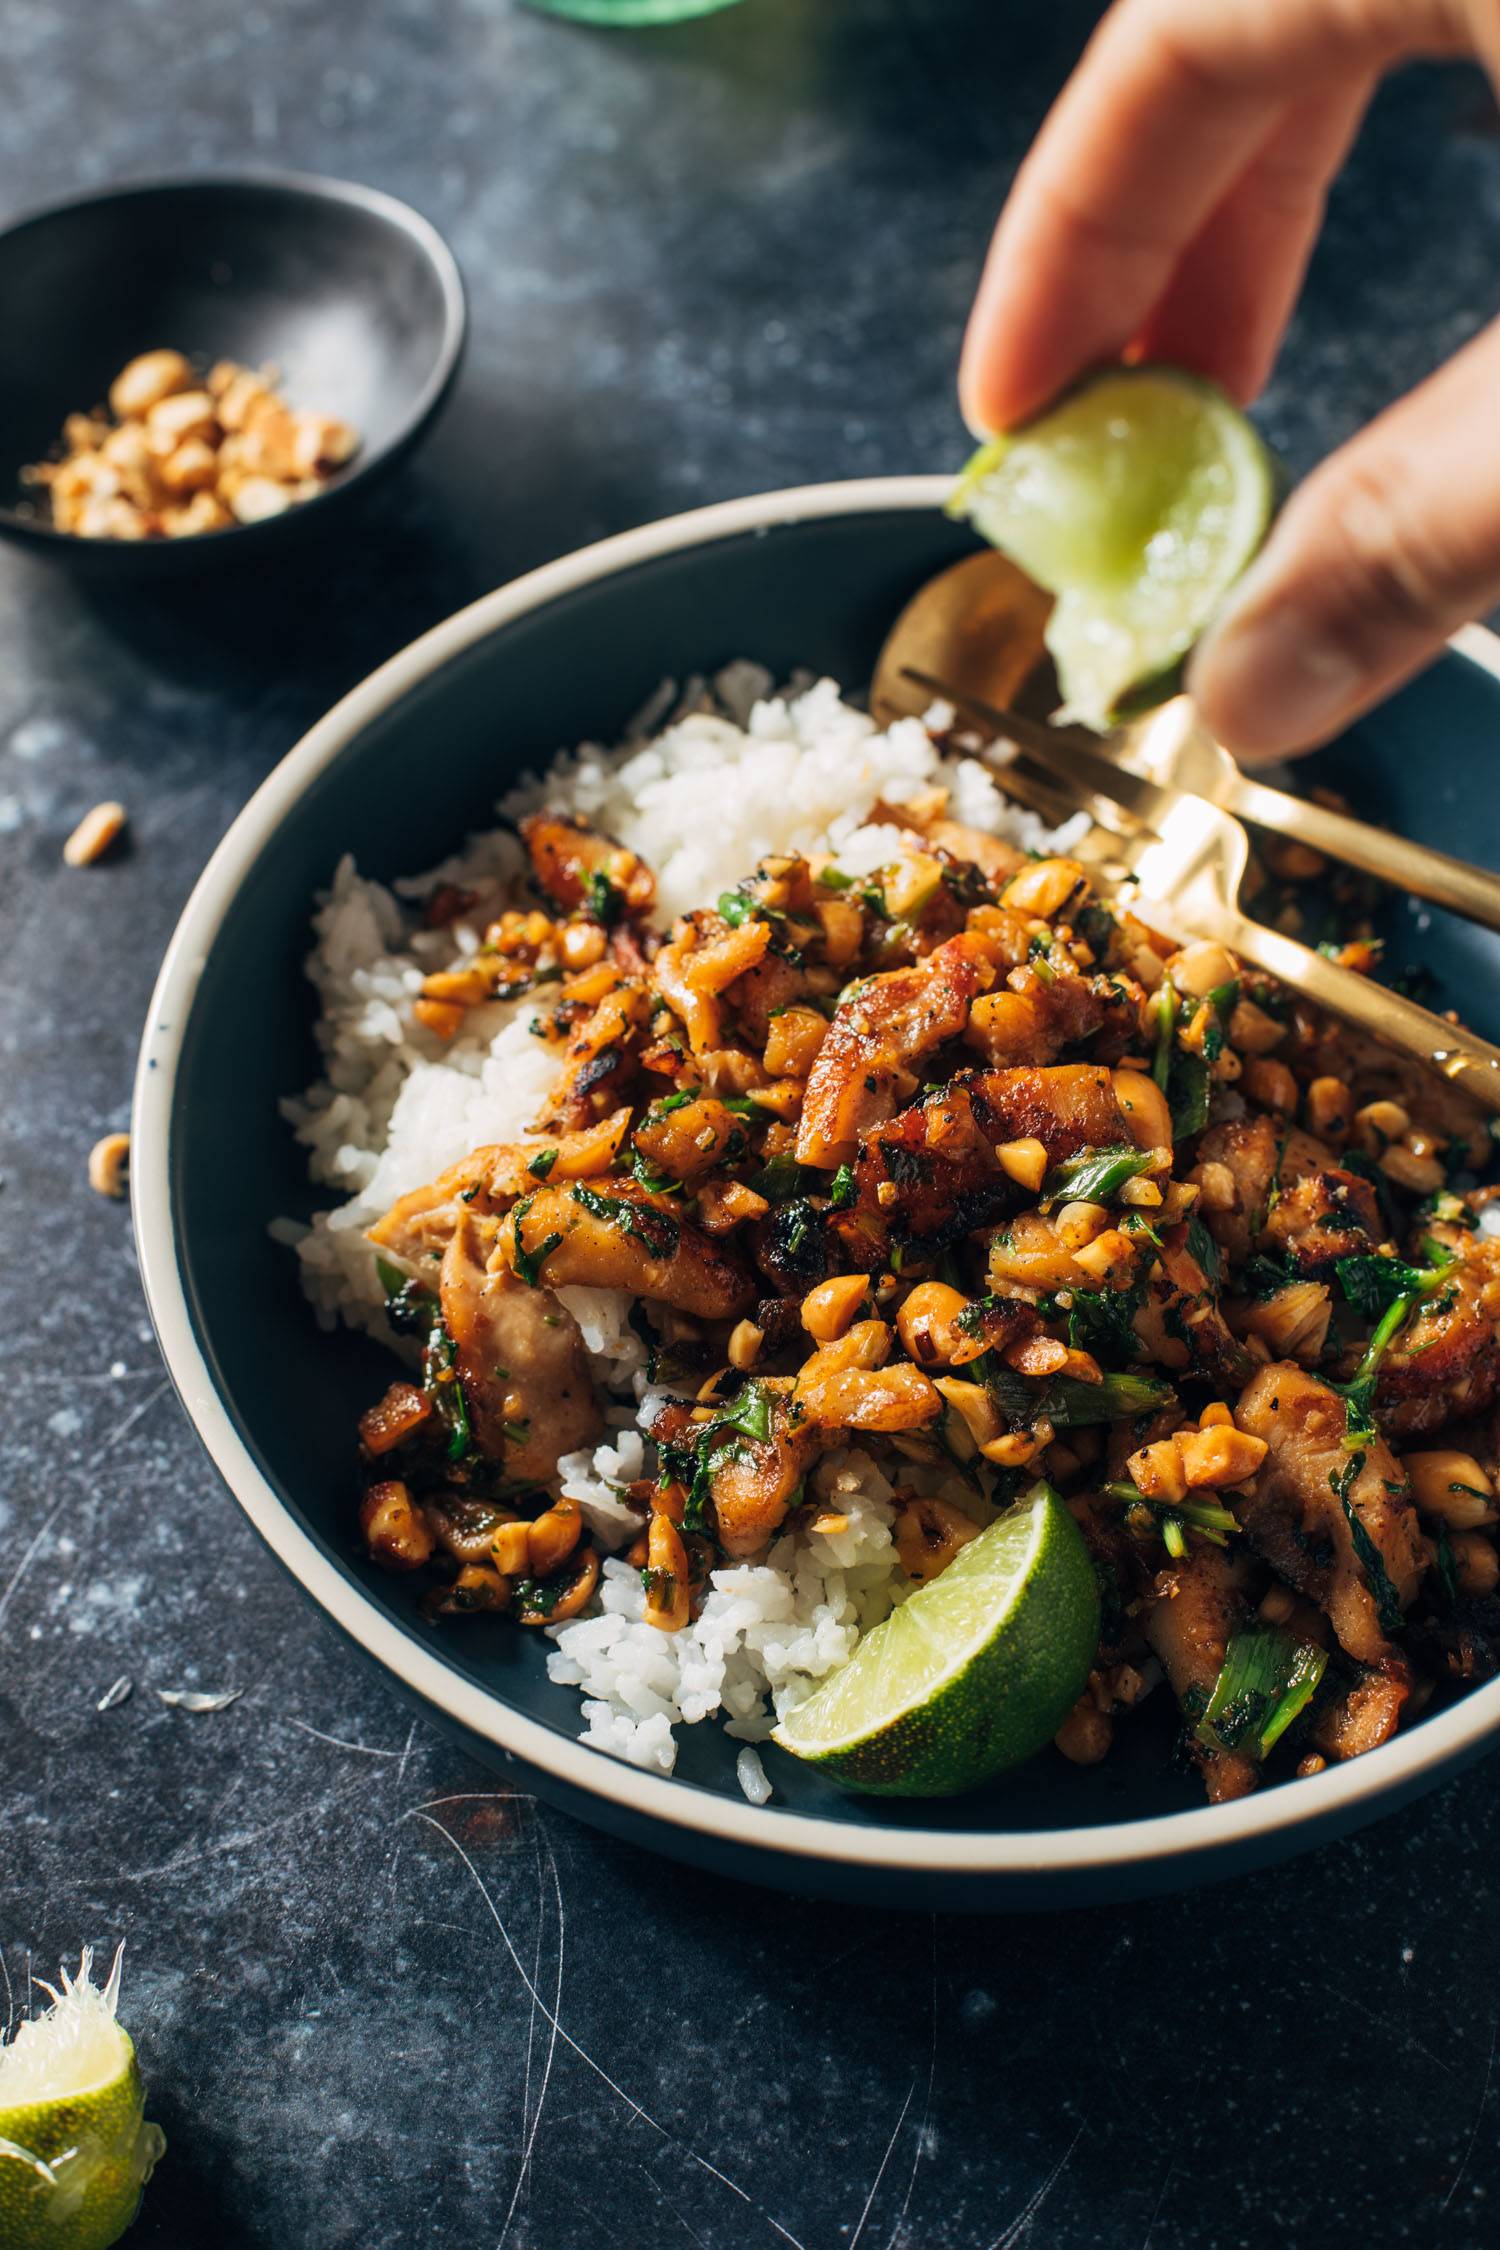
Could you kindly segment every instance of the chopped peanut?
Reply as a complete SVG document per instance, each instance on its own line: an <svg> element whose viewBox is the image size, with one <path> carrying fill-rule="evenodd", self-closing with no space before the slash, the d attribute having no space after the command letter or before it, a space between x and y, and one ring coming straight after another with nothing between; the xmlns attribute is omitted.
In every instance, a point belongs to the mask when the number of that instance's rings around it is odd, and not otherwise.
<svg viewBox="0 0 1500 2250"><path fill-rule="evenodd" d="M1029 862L1012 876L1002 892L1002 904L1014 911L1050 920L1059 913L1065 903L1086 885L1086 873L1080 862L1068 858L1054 857Z"/></svg>
<svg viewBox="0 0 1500 2250"><path fill-rule="evenodd" d="M1237 980L1239 973L1238 965L1223 946L1214 941L1202 941L1187 946L1167 960L1167 972L1179 993L1193 997L1202 997Z"/></svg>
<svg viewBox="0 0 1500 2250"><path fill-rule="evenodd" d="M430 1560L436 1543L431 1528L414 1503L405 1482L390 1480L371 1485L366 1491L360 1510L360 1528L373 1558L387 1567L402 1570L418 1569Z"/></svg>
<svg viewBox="0 0 1500 2250"><path fill-rule="evenodd" d="M391 1385L380 1402L360 1417L358 1426L361 1443L370 1454L379 1455L393 1449L430 1420L433 1409L425 1394L412 1383L399 1382Z"/></svg>
<svg viewBox="0 0 1500 2250"><path fill-rule="evenodd" d="M907 1502L898 1513L893 1530L898 1555L905 1574L920 1585L936 1577L965 1545L978 1536L979 1526L959 1508L939 1498L918 1498Z"/></svg>
<svg viewBox="0 0 1500 2250"><path fill-rule="evenodd" d="M644 1620L661 1631L678 1631L689 1621L691 1593L686 1549L676 1527L665 1514L653 1513L648 1533L647 1592Z"/></svg>
<svg viewBox="0 0 1500 2250"><path fill-rule="evenodd" d="M897 1316L897 1330L904 1348L912 1359L924 1367L960 1364L981 1356L986 1347L982 1338L968 1334L958 1325L970 1302L961 1293L942 1282L920 1282L906 1298Z"/></svg>
<svg viewBox="0 0 1500 2250"><path fill-rule="evenodd" d="M1113 1742L1113 1723L1111 1718L1098 1710L1090 1697L1086 1695L1065 1718L1054 1737L1054 1745L1070 1762L1080 1765L1096 1765L1108 1754Z"/></svg>
<svg viewBox="0 0 1500 2250"><path fill-rule="evenodd" d="M869 1296L870 1278L866 1273L854 1273L831 1278L814 1287L803 1300L801 1311L802 1325L817 1342L826 1343L842 1337L850 1327L860 1306Z"/></svg>
<svg viewBox="0 0 1500 2250"><path fill-rule="evenodd" d="M121 1131L103 1136L91 1149L88 1161L88 1182L96 1193L113 1198L124 1197L127 1187L131 1141L129 1133Z"/></svg>
<svg viewBox="0 0 1500 2250"><path fill-rule="evenodd" d="M1178 1433L1176 1440L1185 1478L1189 1488L1223 1489L1243 1482L1258 1470L1269 1452L1266 1441L1238 1430L1231 1423L1227 1426L1214 1426L1195 1432Z"/></svg>
<svg viewBox="0 0 1500 2250"><path fill-rule="evenodd" d="M1170 1110L1164 1094L1151 1077L1141 1072L1121 1068L1111 1072L1113 1091L1128 1133L1138 1149L1172 1148L1173 1136Z"/></svg>
<svg viewBox="0 0 1500 2250"><path fill-rule="evenodd" d="M1497 1521L1493 1480L1471 1454L1450 1447L1407 1453L1401 1464L1411 1483L1414 1501L1423 1514L1437 1518L1454 1530L1467 1530Z"/></svg>
<svg viewBox="0 0 1500 2250"><path fill-rule="evenodd" d="M179 351L159 349L139 355L127 364L110 387L108 401L111 411L122 422L146 416L163 399L186 388L192 377L191 363Z"/></svg>
<svg viewBox="0 0 1500 2250"><path fill-rule="evenodd" d="M1243 1090L1249 1099L1269 1109L1289 1115L1295 1114L1298 1100L1297 1082L1286 1064L1257 1053L1245 1064L1242 1077Z"/></svg>
<svg viewBox="0 0 1500 2250"><path fill-rule="evenodd" d="M740 1371L745 1371L754 1366L765 1341L764 1331L749 1319L741 1319L730 1334L727 1347L727 1355L731 1366Z"/></svg>
<svg viewBox="0 0 1500 2250"><path fill-rule="evenodd" d="M68 866L78 868L96 863L106 855L125 829L127 818L123 805L108 800L93 807L76 826L63 846L62 857Z"/></svg>
<svg viewBox="0 0 1500 2250"><path fill-rule="evenodd" d="M1034 1194L1040 1190L1049 1167L1046 1145L1032 1136L996 1145L995 1156L1006 1175Z"/></svg>

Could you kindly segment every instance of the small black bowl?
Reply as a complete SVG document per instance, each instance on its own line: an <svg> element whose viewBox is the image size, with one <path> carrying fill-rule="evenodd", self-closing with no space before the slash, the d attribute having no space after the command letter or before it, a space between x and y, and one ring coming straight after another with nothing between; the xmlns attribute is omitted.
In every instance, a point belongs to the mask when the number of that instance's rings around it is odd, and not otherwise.
<svg viewBox="0 0 1500 2250"><path fill-rule="evenodd" d="M437 231L409 206L365 186L292 174L256 173L153 180L80 197L16 220L0 234L0 433L0 533L60 560L136 573L258 551L318 524L406 453L435 417L456 375L466 329L466 299L456 260ZM276 364L290 404L339 417L360 432L360 450L318 495L264 521L190 538L119 541L61 533L42 517L21 481L22 466L47 458L68 413L99 404L119 370L138 353L166 345L201 359Z"/></svg>

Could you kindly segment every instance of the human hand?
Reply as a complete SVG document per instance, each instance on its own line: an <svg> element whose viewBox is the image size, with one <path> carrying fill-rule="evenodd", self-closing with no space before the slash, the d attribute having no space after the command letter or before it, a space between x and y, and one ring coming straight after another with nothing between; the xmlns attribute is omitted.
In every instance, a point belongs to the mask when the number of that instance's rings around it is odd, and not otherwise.
<svg viewBox="0 0 1500 2250"><path fill-rule="evenodd" d="M965 339L959 386L966 415L979 430L1002 430L1032 414L1092 365L1122 356L1170 360L1214 378L1243 403L1256 393L1270 368L1321 222L1325 198L1379 75L1406 57L1475 54L1500 86L1500 7L1492 0L1195 0L1116 0L1022 165L994 238ZM1283 756L1323 741L1433 657L1456 625L1500 600L1500 323L1496 323L1319 467L1288 500L1261 554L1194 655L1188 681L1212 730L1245 760Z"/></svg>

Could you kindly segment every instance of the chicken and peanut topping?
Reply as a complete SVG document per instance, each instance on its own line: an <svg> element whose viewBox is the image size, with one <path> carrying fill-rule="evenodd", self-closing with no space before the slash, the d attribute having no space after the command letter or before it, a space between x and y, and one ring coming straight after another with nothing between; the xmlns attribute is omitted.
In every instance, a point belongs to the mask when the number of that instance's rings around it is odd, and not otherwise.
<svg viewBox="0 0 1500 2250"><path fill-rule="evenodd" d="M411 1372L362 1417L363 1537L379 1563L428 1574L430 1612L504 1611L524 1625L558 1624L590 1604L601 1563L580 1502L560 1493L558 1462L604 1428L580 1328L559 1290L625 1291L650 1360L655 1473L626 1488L651 1624L681 1628L720 1559L757 1555L799 1509L823 1524L817 1464L851 1442L877 1455L897 1490L896 1551L912 1583L935 1577L1021 1484L1045 1478L1064 1496L1095 1560L1105 1619L1089 1688L1056 1739L1080 1763L1105 1754L1117 1719L1164 1679L1181 1708L1184 1748L1216 1800L1253 1789L1270 1758L1301 1773L1380 1744L1442 1685L1490 1677L1499 1663L1500 1252L1476 1178L1492 1146L1483 1120L1447 1087L1344 1032L1208 943L1175 949L1064 857L1034 858L952 822L937 791L874 815L904 831L890 866L856 877L822 856L767 859L735 890L657 933L652 872L632 853L559 813L522 823L539 905L525 912L452 891L433 896L430 921L466 925L480 941L426 981L414 1010L439 1042L491 1005L527 994L561 1069L532 1139L478 1148L370 1230Z"/></svg>

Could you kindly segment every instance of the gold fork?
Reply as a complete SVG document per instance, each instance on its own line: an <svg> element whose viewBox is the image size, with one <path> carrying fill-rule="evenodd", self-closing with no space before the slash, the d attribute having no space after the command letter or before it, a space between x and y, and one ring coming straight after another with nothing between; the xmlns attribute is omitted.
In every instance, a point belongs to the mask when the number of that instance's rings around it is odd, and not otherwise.
<svg viewBox="0 0 1500 2250"><path fill-rule="evenodd" d="M1164 784L1091 750L1065 733L1016 725L1010 714L909 667L908 676L1001 739L1026 735L1022 756L1076 810L1083 810L1118 838L1116 856L1136 879L1143 918L1150 920L1153 907L1172 934L1215 940L1326 1010L1452 1081L1494 1111L1500 1111L1500 1048L1245 914L1237 902L1249 859L1249 838L1239 820L1200 794ZM1151 771L1174 772L1198 726L1190 699L1179 695L1132 733L1132 758Z"/></svg>

